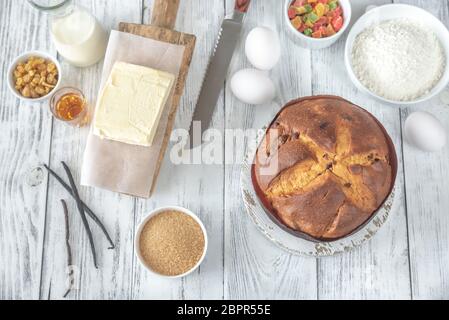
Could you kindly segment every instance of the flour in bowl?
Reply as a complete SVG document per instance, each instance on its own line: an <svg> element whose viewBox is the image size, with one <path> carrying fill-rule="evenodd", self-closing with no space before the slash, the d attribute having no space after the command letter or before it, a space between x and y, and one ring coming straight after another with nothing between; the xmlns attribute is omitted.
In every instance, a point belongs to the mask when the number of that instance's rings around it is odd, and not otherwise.
<svg viewBox="0 0 449 320"><path fill-rule="evenodd" d="M407 102L418 99L429 93L438 83L442 77L445 69L446 59L442 45L432 30L417 21L406 19L395 19L372 26L358 35L353 45L352 58L352 66L356 76L363 85L375 94L390 100Z"/></svg>

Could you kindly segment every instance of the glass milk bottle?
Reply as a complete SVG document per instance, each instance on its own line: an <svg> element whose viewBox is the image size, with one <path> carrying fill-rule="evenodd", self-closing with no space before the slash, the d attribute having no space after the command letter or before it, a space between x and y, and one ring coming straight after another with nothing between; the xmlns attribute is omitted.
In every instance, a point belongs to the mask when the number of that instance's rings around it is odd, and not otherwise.
<svg viewBox="0 0 449 320"><path fill-rule="evenodd" d="M54 44L59 54L72 65L80 67L85 67L90 66L98 62L104 57L108 41L108 35L106 31L99 22L92 14L82 7L73 4L71 0L28 0L34 7L51 15L50 33Z"/></svg>

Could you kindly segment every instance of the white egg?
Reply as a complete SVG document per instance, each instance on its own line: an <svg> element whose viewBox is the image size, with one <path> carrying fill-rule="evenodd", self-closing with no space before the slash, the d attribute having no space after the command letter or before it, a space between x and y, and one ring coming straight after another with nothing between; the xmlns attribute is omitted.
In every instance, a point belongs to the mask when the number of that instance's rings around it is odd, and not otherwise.
<svg viewBox="0 0 449 320"><path fill-rule="evenodd" d="M281 49L278 35L274 31L267 27L256 27L247 36L245 47L246 55L251 64L256 68L263 70L271 70L279 61L281 54Z"/></svg>
<svg viewBox="0 0 449 320"><path fill-rule="evenodd" d="M407 117L405 124L405 134L407 141L411 144L424 151L434 152L442 149L446 145L447 139L447 133L440 121L431 114L427 112L414 112Z"/></svg>
<svg viewBox="0 0 449 320"><path fill-rule="evenodd" d="M276 94L275 85L265 72L254 69L243 69L234 74L231 80L230 86L233 93L238 99L247 104L259 105L271 102L274 98Z"/></svg>

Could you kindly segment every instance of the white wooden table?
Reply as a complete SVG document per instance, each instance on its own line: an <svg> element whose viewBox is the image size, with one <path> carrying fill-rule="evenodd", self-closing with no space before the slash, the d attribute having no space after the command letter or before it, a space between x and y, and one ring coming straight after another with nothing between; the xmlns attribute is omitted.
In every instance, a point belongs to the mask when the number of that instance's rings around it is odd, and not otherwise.
<svg viewBox="0 0 449 320"><path fill-rule="evenodd" d="M404 299L449 299L449 151L449 147L440 153L428 154L416 150L405 142L401 129L407 116L414 109L402 110L381 104L358 92L350 82L343 65L344 38L330 49L312 52L300 48L289 41L281 13L284 0L253 0L245 27L244 36L254 26L264 24L278 30L283 46L282 62L271 72L280 87L280 97L284 102L297 97L323 93L339 95L364 107L380 119L393 138L400 160L396 204L388 222L370 242L348 253L334 257L315 259L292 256L283 252L263 237L252 224L244 211L239 184L240 164L208 166L173 166L166 157L155 196L150 200L142 200L90 188L81 188L81 196L103 220L118 245L116 251L107 250L108 244L98 229L94 227L95 241L98 247L100 270L93 269L88 241L74 203L57 183L45 175L42 182L36 186L29 183L30 173L42 163L49 163L62 174L59 162L65 160L78 178L88 129L72 129L52 119L46 104L25 105L10 95L5 81L7 68L11 60L25 50L38 49L57 55L49 36L48 18L27 5L25 1L0 0L0 68L2 76L0 97L0 299L61 299L66 287L66 253L64 243L64 222L59 199L68 199L72 232L71 239L76 267L75 282L80 288L68 297L75 299ZM160 280L141 269L134 256L133 243L136 226L144 215L152 209L164 205L182 205L198 213L205 223L210 237L210 248L205 262L196 274L180 280ZM188 127L207 62L224 16L233 10L233 0L182 0L177 25L178 30L196 34L198 42L176 125L179 129ZM215 128L259 128L267 124L279 108L276 104L256 107L245 105L235 99L226 85L213 122ZM148 23L152 0L77 0L88 8L109 28L117 28L119 21ZM77 69L63 62L66 83L81 88L92 102L96 99L102 64L86 69ZM445 0L403 0L395 1L422 6L437 16L449 27L449 2ZM449 108L437 99L419 107L435 114L449 129ZM240 43L229 73L249 66ZM392 2L384 0L353 0L356 19L368 4L382 4Z"/></svg>

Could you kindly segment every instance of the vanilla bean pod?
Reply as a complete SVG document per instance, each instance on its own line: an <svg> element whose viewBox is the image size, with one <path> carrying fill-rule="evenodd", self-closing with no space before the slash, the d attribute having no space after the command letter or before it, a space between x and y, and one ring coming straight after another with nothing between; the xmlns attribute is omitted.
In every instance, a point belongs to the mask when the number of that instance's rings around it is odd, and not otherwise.
<svg viewBox="0 0 449 320"><path fill-rule="evenodd" d="M100 228L106 237L110 245L109 249L115 249L115 245L108 233L105 227L93 211L83 202L82 203L82 204L85 210L89 216ZM74 197L73 191L72 190L68 184L64 182L65 181L48 166L44 164L44 168L61 184L63 188L67 190L72 197Z"/></svg>
<svg viewBox="0 0 449 320"><path fill-rule="evenodd" d="M64 298L66 298L70 293L72 289L73 283L72 284L73 279L71 278L73 274L73 270L71 270L73 258L72 257L72 252L69 240L70 238L70 234L69 221L67 204L66 204L65 200L61 200L62 206L63 206L63 210L65 222L65 240L67 255L67 268L68 266L70 280L69 287L63 297Z"/></svg>
<svg viewBox="0 0 449 320"><path fill-rule="evenodd" d="M64 168L68 177L71 188L73 192L74 197L76 201L77 207L82 219L86 232L87 232L93 257L93 260L95 268L98 269L96 253L95 246L93 239L93 236L89 226L88 223L85 213L84 208L74 181L73 176L69 168L64 161L62 164Z"/></svg>

